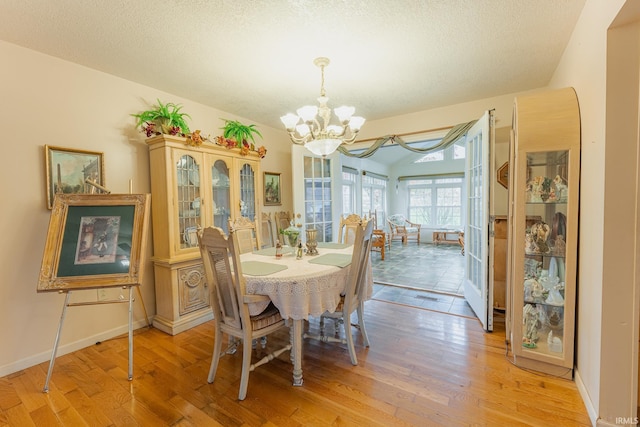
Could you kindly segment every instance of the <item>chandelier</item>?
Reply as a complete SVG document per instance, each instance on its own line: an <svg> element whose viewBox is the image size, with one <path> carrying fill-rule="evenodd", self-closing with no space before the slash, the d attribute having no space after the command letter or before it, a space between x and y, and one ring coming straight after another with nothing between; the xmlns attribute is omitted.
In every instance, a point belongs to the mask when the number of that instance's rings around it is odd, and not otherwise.
<svg viewBox="0 0 640 427"><path fill-rule="evenodd" d="M340 124L330 124L331 116L331 110L327 105L329 98L325 95L324 82L324 68L329 65L329 59L324 57L314 59L314 64L321 68L321 85L320 96L317 100L320 106L303 106L297 110L297 114L289 113L280 117L293 143L298 144L303 144L308 150L317 155L325 156L331 154L342 144L350 144L354 142L357 134L365 121L364 117L354 116L355 108L346 106L335 108L334 112Z"/></svg>

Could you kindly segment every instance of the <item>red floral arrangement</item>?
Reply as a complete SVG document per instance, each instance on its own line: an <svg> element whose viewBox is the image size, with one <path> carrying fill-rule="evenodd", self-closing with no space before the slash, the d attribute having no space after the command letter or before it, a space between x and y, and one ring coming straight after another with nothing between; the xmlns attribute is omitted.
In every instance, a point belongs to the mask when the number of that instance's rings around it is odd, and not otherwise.
<svg viewBox="0 0 640 427"><path fill-rule="evenodd" d="M235 139L227 138L223 136L217 136L215 139L215 143L218 145L223 146L229 149L240 148L240 154L244 156L248 155L250 151L257 152L260 158L264 158L266 156L267 150L264 146L261 146L256 148L254 143L250 143L244 139L240 144Z"/></svg>

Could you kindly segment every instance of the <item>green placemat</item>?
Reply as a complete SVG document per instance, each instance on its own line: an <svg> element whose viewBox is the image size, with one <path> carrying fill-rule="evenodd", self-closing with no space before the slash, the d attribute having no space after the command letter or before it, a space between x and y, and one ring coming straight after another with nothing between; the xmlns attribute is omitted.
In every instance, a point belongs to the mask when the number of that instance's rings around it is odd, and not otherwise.
<svg viewBox="0 0 640 427"><path fill-rule="evenodd" d="M270 256L275 256L276 252L275 248L274 247L272 248L267 248L256 251L254 253L259 255Z"/></svg>
<svg viewBox="0 0 640 427"><path fill-rule="evenodd" d="M318 248L339 249L343 249L353 245L351 244L346 244L330 242L318 242Z"/></svg>
<svg viewBox="0 0 640 427"><path fill-rule="evenodd" d="M328 254L324 254L309 260L309 263L338 266L342 268L350 265L352 256L348 254L341 254L332 253Z"/></svg>
<svg viewBox="0 0 640 427"><path fill-rule="evenodd" d="M255 261L246 261L241 263L242 269L243 274L255 276L264 276L272 274L287 269L287 266L285 265Z"/></svg>

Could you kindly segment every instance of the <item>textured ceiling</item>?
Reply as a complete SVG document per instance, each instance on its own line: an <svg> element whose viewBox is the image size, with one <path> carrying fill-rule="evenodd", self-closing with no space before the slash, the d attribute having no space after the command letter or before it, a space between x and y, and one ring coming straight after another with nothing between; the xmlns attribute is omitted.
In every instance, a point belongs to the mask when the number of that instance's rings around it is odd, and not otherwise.
<svg viewBox="0 0 640 427"><path fill-rule="evenodd" d="M312 63L317 56L328 56L332 62L325 72L325 86L331 107L347 104L355 106L357 114L372 120L546 86L555 69L584 4L583 0L340 0L130 0L1 0L0 5L0 39L184 97L274 127L280 127L279 116L306 104L314 104L320 88L320 71Z"/></svg>

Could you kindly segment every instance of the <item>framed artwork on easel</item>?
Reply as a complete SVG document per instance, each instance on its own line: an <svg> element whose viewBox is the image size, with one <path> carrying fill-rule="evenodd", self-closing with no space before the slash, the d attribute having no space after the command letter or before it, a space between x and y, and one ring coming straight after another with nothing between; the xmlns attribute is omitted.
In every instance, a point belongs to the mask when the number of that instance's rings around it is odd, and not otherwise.
<svg viewBox="0 0 640 427"><path fill-rule="evenodd" d="M38 292L84 289L140 285L142 280L141 275L143 270L141 263L145 256L145 246L149 213L149 194L58 194L54 200L37 288Z"/></svg>

